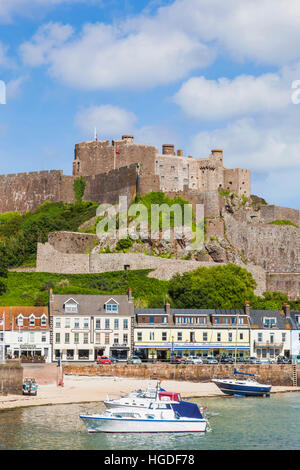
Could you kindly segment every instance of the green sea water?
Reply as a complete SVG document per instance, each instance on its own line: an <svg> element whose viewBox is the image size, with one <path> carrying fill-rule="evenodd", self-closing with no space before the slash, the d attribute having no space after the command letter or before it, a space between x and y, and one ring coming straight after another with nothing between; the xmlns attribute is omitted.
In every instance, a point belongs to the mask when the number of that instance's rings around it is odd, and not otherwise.
<svg viewBox="0 0 300 470"><path fill-rule="evenodd" d="M203 435L193 434L88 434L84 425L79 418L79 414L92 413L99 413L105 409L103 403L97 403L35 407L0 412L0 450L11 450L15 449L30 450L147 450L291 450L300 450L300 392L297 393L272 394L270 398L242 398L226 397L193 399L198 405L207 406L207 416L210 423L211 431Z"/></svg>

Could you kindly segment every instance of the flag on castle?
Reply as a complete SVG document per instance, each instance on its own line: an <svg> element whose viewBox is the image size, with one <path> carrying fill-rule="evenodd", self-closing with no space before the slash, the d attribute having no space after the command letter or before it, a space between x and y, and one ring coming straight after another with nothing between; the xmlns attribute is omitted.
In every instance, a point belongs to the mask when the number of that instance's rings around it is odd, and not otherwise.
<svg viewBox="0 0 300 470"><path fill-rule="evenodd" d="M117 149L117 147L115 147L115 153L118 155L120 155L120 153Z"/></svg>

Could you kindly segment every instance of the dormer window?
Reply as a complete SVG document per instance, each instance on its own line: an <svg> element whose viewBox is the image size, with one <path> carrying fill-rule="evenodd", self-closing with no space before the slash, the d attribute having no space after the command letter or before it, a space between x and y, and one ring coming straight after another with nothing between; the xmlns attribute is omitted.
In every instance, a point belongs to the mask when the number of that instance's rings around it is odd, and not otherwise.
<svg viewBox="0 0 300 470"><path fill-rule="evenodd" d="M78 304L74 299L70 299L64 303L64 309L66 313L78 313Z"/></svg>
<svg viewBox="0 0 300 470"><path fill-rule="evenodd" d="M47 320L46 315L43 315L41 318L41 326L45 327L46 325L47 327Z"/></svg>
<svg viewBox="0 0 300 470"><path fill-rule="evenodd" d="M22 327L23 325L23 317L20 315L17 319L17 325L18 327Z"/></svg>
<svg viewBox="0 0 300 470"><path fill-rule="evenodd" d="M105 311L109 313L118 313L119 311L119 304L114 299L110 299L109 301L105 303Z"/></svg>
<svg viewBox="0 0 300 470"><path fill-rule="evenodd" d="M276 327L276 318L272 317L273 318L269 317L264 317L263 321L264 327L269 328Z"/></svg>
<svg viewBox="0 0 300 470"><path fill-rule="evenodd" d="M34 315L31 315L29 319L29 326L35 326L35 319Z"/></svg>

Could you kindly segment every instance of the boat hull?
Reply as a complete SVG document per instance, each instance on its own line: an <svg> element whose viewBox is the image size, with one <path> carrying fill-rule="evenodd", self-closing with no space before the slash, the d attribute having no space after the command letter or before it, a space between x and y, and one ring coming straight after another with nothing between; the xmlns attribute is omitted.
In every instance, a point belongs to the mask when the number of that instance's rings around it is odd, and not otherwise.
<svg viewBox="0 0 300 470"><path fill-rule="evenodd" d="M85 424L88 432L91 433L98 433L102 432L109 433L165 433L206 432L207 422L205 419L201 420L184 419L174 420L160 420L156 419L152 420L136 419L105 418L98 416L79 416Z"/></svg>
<svg viewBox="0 0 300 470"><path fill-rule="evenodd" d="M218 387L222 392L228 395L232 395L255 396L270 396L271 385L246 385L234 383L230 383L225 381L217 380L212 380Z"/></svg>

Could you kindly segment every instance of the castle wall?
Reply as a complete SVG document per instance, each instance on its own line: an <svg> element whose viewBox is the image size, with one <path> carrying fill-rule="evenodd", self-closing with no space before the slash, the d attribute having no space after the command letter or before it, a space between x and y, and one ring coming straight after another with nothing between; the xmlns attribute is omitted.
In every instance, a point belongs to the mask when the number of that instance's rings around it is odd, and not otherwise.
<svg viewBox="0 0 300 470"><path fill-rule="evenodd" d="M34 210L41 204L48 200L54 202L63 200L72 202L73 196L70 192L70 177L66 179L62 172L58 170L47 171L13 174L5 176L0 176L0 213L18 211L22 213L29 210Z"/></svg>
<svg viewBox="0 0 300 470"><path fill-rule="evenodd" d="M297 225L300 225L299 210L273 205L265 205L267 206L262 205L260 208L261 215L261 219L266 223L272 222L276 220L288 220L292 222Z"/></svg>
<svg viewBox="0 0 300 470"><path fill-rule="evenodd" d="M261 266L267 271L292 272L300 272L300 229L292 226L281 226L262 224L253 224L241 223L229 214L224 214L226 235L231 243L248 259L252 262Z"/></svg>
<svg viewBox="0 0 300 470"><path fill-rule="evenodd" d="M245 169L241 169L237 168L238 169L224 169L224 189L228 189L232 192L240 196L244 195L246 197L250 197L251 191L251 184L250 171Z"/></svg>
<svg viewBox="0 0 300 470"><path fill-rule="evenodd" d="M133 253L89 254L66 253L58 251L49 242L44 244L38 243L37 255L36 272L63 273L65 274L96 273L116 271L123 271L126 265L130 270L145 269L154 269L148 276L163 280L170 280L174 274L192 271L203 266L208 268L216 265L211 262L203 262L188 260L169 259ZM249 264L244 268L251 272L257 283L256 295L261 295L266 290L265 273L261 267ZM219 266L224 263L218 263Z"/></svg>
<svg viewBox="0 0 300 470"><path fill-rule="evenodd" d="M290 300L295 300L300 299L300 272L296 273L267 273L267 291L284 292L288 294Z"/></svg>
<svg viewBox="0 0 300 470"><path fill-rule="evenodd" d="M133 165L129 167L124 167L102 174L97 174L90 176L84 176L86 183L86 187L84 197L85 200L101 203L115 204L119 202L119 196L127 196L128 200L128 205L132 202L136 195L138 182L138 171L136 165Z"/></svg>
<svg viewBox="0 0 300 470"><path fill-rule="evenodd" d="M81 254L91 250L95 247L95 242L99 242L97 236L93 234L82 233L76 232L70 232L63 231L59 232L50 232L48 236L48 241L53 248L58 251L62 253L74 253Z"/></svg>

